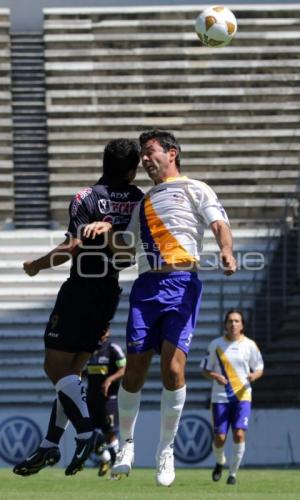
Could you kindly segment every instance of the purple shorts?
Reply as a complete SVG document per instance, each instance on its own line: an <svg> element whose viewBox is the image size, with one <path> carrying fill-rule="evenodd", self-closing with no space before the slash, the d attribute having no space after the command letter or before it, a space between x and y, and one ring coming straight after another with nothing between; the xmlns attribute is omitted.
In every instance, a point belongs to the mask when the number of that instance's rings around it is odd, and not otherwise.
<svg viewBox="0 0 300 500"><path fill-rule="evenodd" d="M163 340L167 340L186 353L188 353L196 323L201 301L202 283L195 272L179 272L155 273L147 272L140 275L134 283L130 295L130 307L127 325L127 353L135 353L153 349L160 353Z"/></svg>
<svg viewBox="0 0 300 500"><path fill-rule="evenodd" d="M251 411L251 402L247 401L236 401L238 402L220 403L213 403L212 406L213 426L215 434L227 434L230 426L233 430L238 429L242 429L247 430Z"/></svg>

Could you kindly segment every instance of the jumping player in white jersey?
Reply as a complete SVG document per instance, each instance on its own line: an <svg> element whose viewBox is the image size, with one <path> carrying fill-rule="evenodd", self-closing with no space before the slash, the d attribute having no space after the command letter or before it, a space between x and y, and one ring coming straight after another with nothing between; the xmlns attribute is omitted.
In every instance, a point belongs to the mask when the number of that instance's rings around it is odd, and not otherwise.
<svg viewBox="0 0 300 500"><path fill-rule="evenodd" d="M217 482L221 479L223 467L226 462L224 451L225 443L230 426L233 434L233 451L229 468L228 484L232 485L236 484L236 475L245 451L245 431L247 430L251 411L251 383L263 376L263 362L261 354L255 342L246 337L244 333L245 322L241 311L233 309L227 312L225 319L225 335L214 340L208 345L208 351L203 363L203 369L204 375L213 380L212 393L211 397L214 437L213 449L216 460L216 465L212 473L212 479Z"/></svg>
<svg viewBox="0 0 300 500"><path fill-rule="evenodd" d="M231 275L236 269L236 263L232 253L232 239L227 216L216 195L205 183L190 179L180 174L180 147L173 134L162 130L151 130L140 135L141 155L143 166L155 185L134 210L132 221L123 235L114 235L110 239L114 244L114 250L138 248L137 257L140 275L133 285L130 297L130 308L127 326L127 361L124 378L118 394L120 433L123 446L111 471L118 475L129 475L134 458L134 431L139 409L141 393L154 352L160 353L163 388L161 402L161 423L160 440L157 448L156 459L157 464L156 479L158 485L170 486L175 478L173 444L186 397L185 366L201 302L202 284L197 274L203 237L204 228L210 225L221 251L221 258L226 274ZM87 225L85 235L93 237L111 228L104 222Z"/></svg>

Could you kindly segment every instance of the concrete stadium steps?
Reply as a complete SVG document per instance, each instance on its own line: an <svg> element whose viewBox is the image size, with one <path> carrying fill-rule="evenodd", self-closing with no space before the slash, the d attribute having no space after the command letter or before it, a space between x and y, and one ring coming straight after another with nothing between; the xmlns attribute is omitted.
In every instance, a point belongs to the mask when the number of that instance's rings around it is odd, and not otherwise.
<svg viewBox="0 0 300 500"><path fill-rule="evenodd" d="M45 110L44 56L44 50L42 33L18 33L11 36L12 84L13 106L13 131L14 153L15 191L14 193L15 207L14 223L16 228L47 228L49 223L48 175L47 158L47 132Z"/></svg>
<svg viewBox="0 0 300 500"><path fill-rule="evenodd" d="M45 68L46 72L51 214L53 218L63 222L67 216L67 205L70 194L76 192L82 182L89 184L98 178L104 145L110 139L117 136L135 137L145 128L158 127L172 129L182 144L182 166L188 175L202 179L203 171L228 209L231 218L276 218L281 216L286 197L293 199L289 216L294 216L298 204L296 188L299 176L299 149L297 135L299 119L299 45L300 7L295 5L275 6L238 6L234 9L240 26L237 35L230 46L220 49L202 47L194 31L194 23L199 11L198 6L157 6L153 7L44 9ZM141 170L138 175L138 182L146 188L151 184ZM240 166L246 171L244 176L235 175ZM284 179L277 176L278 171L285 172ZM74 184L70 176L79 182Z"/></svg>
<svg viewBox="0 0 300 500"><path fill-rule="evenodd" d="M0 75L0 148L1 152L0 171L0 228L12 222L14 207L13 199L14 191L13 161L12 132L12 107L11 84L11 67L10 44L10 14L8 9L0 8L0 50L1 54Z"/></svg>
<svg viewBox="0 0 300 500"><path fill-rule="evenodd" d="M0 404L50 404L53 398L53 389L43 372L43 333L59 287L68 274L68 266L64 265L55 270L43 271L34 278L27 277L22 270L22 261L34 258L47 252L64 239L64 231L26 230L0 232L0 363L0 379L3 390L0 396ZM253 273L242 270L230 279L223 279L221 271L203 272L204 290L203 301L187 366L187 379L189 387L187 402L188 406L206 406L209 395L209 383L201 376L199 365L210 340L220 333L224 310L238 305L242 292L244 296L244 306L246 314L250 314L254 299L255 287L259 288L263 273L256 280L256 284L252 284ZM234 229L237 252L275 250L280 233L276 228L273 232L274 240L272 246L266 242L271 231L263 227L251 231L247 229ZM121 284L123 292L118 311L111 327L113 338L124 347L129 294L136 271L127 270L121 273ZM143 392L143 405L147 407L159 405L159 359L156 355L153 360L149 379ZM213 238L208 235L204 251L209 252L216 250ZM227 291L226 295L222 299L222 292Z"/></svg>

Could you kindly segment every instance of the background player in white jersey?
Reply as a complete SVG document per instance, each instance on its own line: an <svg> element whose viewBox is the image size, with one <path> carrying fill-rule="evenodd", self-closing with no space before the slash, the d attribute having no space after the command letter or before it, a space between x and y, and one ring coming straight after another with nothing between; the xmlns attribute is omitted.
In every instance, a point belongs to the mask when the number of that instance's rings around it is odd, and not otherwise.
<svg viewBox="0 0 300 500"><path fill-rule="evenodd" d="M180 147L173 134L162 130L151 130L140 135L141 154L143 166L155 185L134 210L132 221L123 236L115 237L115 250L137 246L138 250L139 277L133 285L130 297L130 308L127 326L127 361L124 378L118 394L120 433L123 446L111 471L116 474L129 474L134 458L134 431L139 409L141 392L153 354L157 351L161 356L161 371L163 386L161 402L161 431L156 456L157 465L156 480L158 485L169 486L175 479L173 444L186 397L185 366L201 302L202 284L197 274L205 226L210 226L220 247L225 274L232 274L237 267L232 252L232 239L226 214L215 194L205 183L186 178L180 174ZM94 237L109 228L105 222L87 226L85 235Z"/></svg>
<svg viewBox="0 0 300 500"><path fill-rule="evenodd" d="M203 364L203 374L213 380L212 394L211 398L214 436L213 450L216 460L216 464L211 477L215 482L220 480L223 467L226 461L224 450L226 438L230 427L232 428L233 440L233 450L229 468L227 483L232 485L236 483L236 475L245 451L245 431L247 430L251 411L251 383L263 376L263 360L260 352L255 342L245 336L244 332L245 322L241 311L233 309L227 312L225 319L225 335L214 340L208 345L208 352Z"/></svg>

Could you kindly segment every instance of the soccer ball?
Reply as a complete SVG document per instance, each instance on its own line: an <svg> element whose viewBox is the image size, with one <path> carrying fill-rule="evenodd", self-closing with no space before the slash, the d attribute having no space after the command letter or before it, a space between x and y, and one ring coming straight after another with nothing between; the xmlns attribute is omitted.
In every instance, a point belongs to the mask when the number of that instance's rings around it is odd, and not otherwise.
<svg viewBox="0 0 300 500"><path fill-rule="evenodd" d="M223 47L229 44L236 33L237 29L237 22L235 16L228 8L221 6L206 7L196 20L195 30L202 43L206 46L216 48Z"/></svg>

